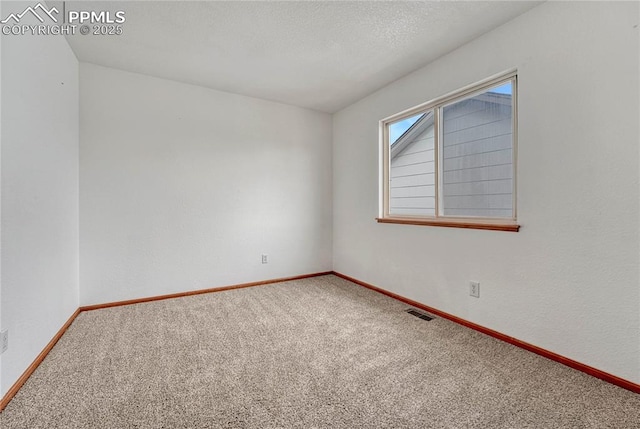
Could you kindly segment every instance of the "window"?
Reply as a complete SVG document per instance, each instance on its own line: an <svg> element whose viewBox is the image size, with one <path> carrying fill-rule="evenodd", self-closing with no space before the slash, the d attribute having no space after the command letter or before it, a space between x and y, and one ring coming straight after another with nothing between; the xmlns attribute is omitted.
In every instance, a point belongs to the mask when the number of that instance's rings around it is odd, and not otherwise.
<svg viewBox="0 0 640 429"><path fill-rule="evenodd" d="M517 75L513 72L480 83L416 107L381 121L382 151L382 198L380 222L419 224L517 231L516 214L516 91Z"/></svg>

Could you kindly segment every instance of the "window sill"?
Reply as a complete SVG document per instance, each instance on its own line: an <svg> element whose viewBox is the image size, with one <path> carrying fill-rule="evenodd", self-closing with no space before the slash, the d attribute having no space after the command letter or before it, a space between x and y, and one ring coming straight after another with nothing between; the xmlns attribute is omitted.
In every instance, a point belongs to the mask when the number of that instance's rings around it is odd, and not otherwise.
<svg viewBox="0 0 640 429"><path fill-rule="evenodd" d="M448 219L444 220L438 219L397 218L376 218L378 223L406 224L407 225L434 226L472 229L491 230L513 232L518 232L520 228L519 224L505 222L501 223L497 223L477 221L470 221L466 219L462 220L454 220Z"/></svg>

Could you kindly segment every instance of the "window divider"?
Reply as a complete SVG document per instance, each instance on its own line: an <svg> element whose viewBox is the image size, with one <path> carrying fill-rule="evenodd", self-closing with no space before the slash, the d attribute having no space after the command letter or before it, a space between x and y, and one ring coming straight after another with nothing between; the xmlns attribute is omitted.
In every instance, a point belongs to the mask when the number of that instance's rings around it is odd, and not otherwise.
<svg viewBox="0 0 640 429"><path fill-rule="evenodd" d="M440 150L441 134L441 108L436 107L434 110L434 162L435 165L434 176L435 187L434 185L435 199L435 216L436 218L440 217L440 209L442 205L441 197L442 193L440 188L442 181L438 173L442 164L441 149Z"/></svg>

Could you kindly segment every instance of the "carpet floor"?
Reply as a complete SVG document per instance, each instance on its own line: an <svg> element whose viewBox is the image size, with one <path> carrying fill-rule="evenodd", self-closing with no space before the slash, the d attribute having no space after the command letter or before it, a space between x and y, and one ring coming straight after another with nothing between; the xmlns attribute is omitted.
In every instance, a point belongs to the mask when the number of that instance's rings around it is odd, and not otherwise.
<svg viewBox="0 0 640 429"><path fill-rule="evenodd" d="M82 312L0 416L0 428L360 428L640 428L640 396L441 318L425 321L406 313L407 305L331 275L296 281L99 310Z"/></svg>

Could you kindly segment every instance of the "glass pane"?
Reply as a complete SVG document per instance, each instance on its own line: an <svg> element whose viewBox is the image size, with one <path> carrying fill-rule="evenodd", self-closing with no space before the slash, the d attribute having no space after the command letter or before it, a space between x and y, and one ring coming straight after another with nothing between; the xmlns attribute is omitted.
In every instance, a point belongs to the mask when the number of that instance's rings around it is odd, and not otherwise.
<svg viewBox="0 0 640 429"><path fill-rule="evenodd" d="M513 142L512 103L513 85L511 81L492 88L478 95L445 106L442 110L442 215L449 216L507 218L513 218Z"/></svg>
<svg viewBox="0 0 640 429"><path fill-rule="evenodd" d="M389 212L393 215L412 215L435 216L435 172L433 111L424 113L389 124L390 147Z"/></svg>

